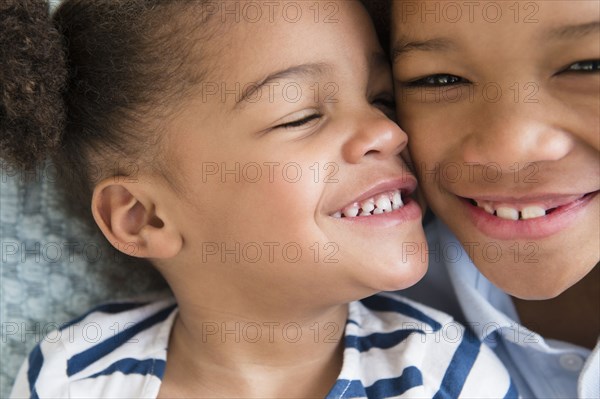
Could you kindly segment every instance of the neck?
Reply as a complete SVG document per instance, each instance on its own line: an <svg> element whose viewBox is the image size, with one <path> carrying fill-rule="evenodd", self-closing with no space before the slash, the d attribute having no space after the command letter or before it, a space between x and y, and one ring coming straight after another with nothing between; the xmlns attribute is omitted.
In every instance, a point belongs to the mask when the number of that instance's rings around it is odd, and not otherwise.
<svg viewBox="0 0 600 399"><path fill-rule="evenodd" d="M343 339L348 306L344 305L299 313L290 308L286 317L261 317L257 314L241 316L230 310L192 306L183 302L179 309L179 313L170 337L167 367L161 391L165 396L256 397L324 397L334 384L342 365L344 343Z"/></svg>
<svg viewBox="0 0 600 399"><path fill-rule="evenodd" d="M513 298L518 313L523 325L532 330L546 337L564 341L592 349L597 343L600 332L600 290L600 268L597 264L594 269L583 279L556 298L540 301L530 301Z"/></svg>

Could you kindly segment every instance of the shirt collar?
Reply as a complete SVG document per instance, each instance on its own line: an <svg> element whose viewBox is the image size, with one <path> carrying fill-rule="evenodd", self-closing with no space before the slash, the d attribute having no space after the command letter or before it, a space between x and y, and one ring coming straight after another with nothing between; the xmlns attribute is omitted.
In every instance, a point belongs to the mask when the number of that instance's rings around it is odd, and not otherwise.
<svg viewBox="0 0 600 399"><path fill-rule="evenodd" d="M455 292L468 325L481 341L485 341L491 348L497 344L497 334L502 336L506 340L521 346L529 346L545 352L560 352L576 350L586 355L590 353L589 349L582 348L562 341L546 340L538 334L528 329L520 323L516 309L509 295L491 283L486 277L481 274L455 236L442 221L438 219L433 223L436 223L442 248L460 248L460 253L457 257L443 259Z"/></svg>

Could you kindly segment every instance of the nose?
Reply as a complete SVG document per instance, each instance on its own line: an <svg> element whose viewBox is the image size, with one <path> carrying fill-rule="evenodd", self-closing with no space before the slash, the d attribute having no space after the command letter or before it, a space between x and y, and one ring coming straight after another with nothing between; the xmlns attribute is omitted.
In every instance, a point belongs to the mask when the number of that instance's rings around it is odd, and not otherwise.
<svg viewBox="0 0 600 399"><path fill-rule="evenodd" d="M360 162L367 157L373 157L377 159L385 159L391 156L396 156L406 147L408 138L405 132L393 121L380 112L370 111L355 116L357 122L353 127L353 132L343 145L342 150L342 154L346 162L355 164Z"/></svg>
<svg viewBox="0 0 600 399"><path fill-rule="evenodd" d="M473 115L472 123L465 122L471 131L466 137L462 144L462 155L465 162L483 165L494 163L507 170L522 169L533 163L559 160L567 155L571 150L574 143L571 135L561 127L551 109L542 104L516 103L504 100L496 103L487 103L477 110L479 115Z"/></svg>

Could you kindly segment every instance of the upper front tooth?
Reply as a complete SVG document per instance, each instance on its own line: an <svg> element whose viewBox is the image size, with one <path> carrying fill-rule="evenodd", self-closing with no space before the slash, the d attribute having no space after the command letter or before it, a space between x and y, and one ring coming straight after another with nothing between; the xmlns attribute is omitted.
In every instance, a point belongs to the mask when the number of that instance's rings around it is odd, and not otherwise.
<svg viewBox="0 0 600 399"><path fill-rule="evenodd" d="M484 209L486 212L493 215L494 213L494 209L491 204L487 203L481 203L478 201L474 200L477 206Z"/></svg>
<svg viewBox="0 0 600 399"><path fill-rule="evenodd" d="M339 212L334 213L333 216L335 218L341 218L342 214L342 213L338 211Z"/></svg>
<svg viewBox="0 0 600 399"><path fill-rule="evenodd" d="M521 218L524 219L529 219L544 216L546 215L546 212L544 208L537 206L530 206L523 208L521 211Z"/></svg>
<svg viewBox="0 0 600 399"><path fill-rule="evenodd" d="M361 209L365 212L369 212L369 213L375 209L375 204L373 199L369 199L364 201L359 205L361 205Z"/></svg>
<svg viewBox="0 0 600 399"><path fill-rule="evenodd" d="M402 199L400 191L395 191L392 197L392 206L394 210L398 209L404 205Z"/></svg>
<svg viewBox="0 0 600 399"><path fill-rule="evenodd" d="M346 207L343 211L344 215L347 217L355 217L358 215L359 211L359 207L355 205L353 205Z"/></svg>
<svg viewBox="0 0 600 399"><path fill-rule="evenodd" d="M392 208L391 202L388 196L386 195L380 195L377 199L375 203L376 207L385 211L390 211Z"/></svg>
<svg viewBox="0 0 600 399"><path fill-rule="evenodd" d="M501 218L511 220L518 220L519 218L519 211L513 208L507 207L500 207L496 209L496 215Z"/></svg>
<svg viewBox="0 0 600 399"><path fill-rule="evenodd" d="M484 203L483 208L486 212L490 214L494 214L494 208L489 204L485 204Z"/></svg>

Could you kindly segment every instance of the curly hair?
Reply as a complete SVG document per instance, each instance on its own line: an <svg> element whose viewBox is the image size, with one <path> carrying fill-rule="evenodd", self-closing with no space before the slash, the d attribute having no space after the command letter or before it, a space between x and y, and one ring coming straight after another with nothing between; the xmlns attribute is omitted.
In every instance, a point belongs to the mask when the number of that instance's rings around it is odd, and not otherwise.
<svg viewBox="0 0 600 399"><path fill-rule="evenodd" d="M130 176L142 167L165 176L170 184L177 189L176 179L169 172L161 146L160 124L174 113L178 104L199 87L209 70L217 68L216 57L205 57L211 50L209 39L219 31L208 20L211 14L204 12L210 0L64 0L51 19L48 13L48 2L43 0L0 0L0 50L2 65L0 72L0 157L22 169L30 169L46 158L53 160L58 171L59 182L66 190L77 214L91 216L89 205L94 184L104 178L115 176ZM383 0L362 0L375 19L380 35L385 36L387 9Z"/></svg>
<svg viewBox="0 0 600 399"><path fill-rule="evenodd" d="M27 170L31 169L59 144L64 129L65 111L62 94L66 81L67 72L64 53L59 34L48 18L48 4L38 0L1 0L0 5L0 57L2 68L0 68L0 156L20 168Z"/></svg>
<svg viewBox="0 0 600 399"><path fill-rule="evenodd" d="M161 149L160 125L176 110L176 105L200 85L208 68L205 55L208 50L208 38L216 31L208 28L209 15L202 10L207 0L65 0L50 19L47 2L40 0L1 0L0 5L0 49L3 67L0 71L1 102L0 106L1 156L8 162L25 169L32 168L45 158L50 158L58 171L59 184L65 187L78 215L91 216L89 204L95 183L105 178L116 176L128 176L145 167L164 176L168 175Z"/></svg>

